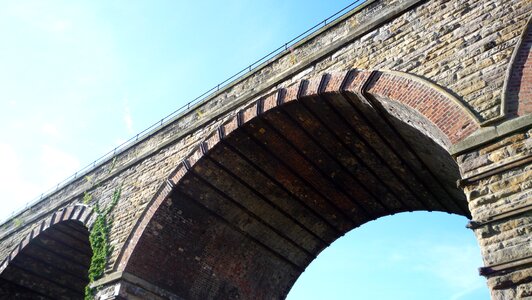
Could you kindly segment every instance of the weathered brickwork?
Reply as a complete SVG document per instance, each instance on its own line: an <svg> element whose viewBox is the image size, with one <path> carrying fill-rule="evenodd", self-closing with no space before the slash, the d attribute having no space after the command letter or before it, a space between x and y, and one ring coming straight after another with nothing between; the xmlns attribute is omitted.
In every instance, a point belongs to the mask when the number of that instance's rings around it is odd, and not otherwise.
<svg viewBox="0 0 532 300"><path fill-rule="evenodd" d="M294 100L308 95L302 106L291 104L257 123L256 131L250 129L234 144L227 145L236 161L243 160L254 167L241 176L266 178L280 190L275 193L298 199L313 199L320 207L307 207L305 211L325 212L328 217L318 216L324 224L302 220L278 240L306 240L292 252L283 246L268 246L268 242L241 240L256 252L248 257L271 255L252 245L262 243L287 257L298 257L297 251L311 252L319 248L309 246L312 239L298 231L327 236L330 225L341 232L370 218L406 210L438 210L462 214L482 223L496 214L530 206L530 129L524 126L520 132L460 150L456 156L460 172L448 153L451 148L483 135L483 127L519 116L525 121L531 110L532 79L530 18L532 2L528 0L470 0L466 1L377 0L370 1L219 92L137 142L0 226L0 263L39 224L50 219L53 213L84 201L84 195L89 194L93 197L86 205L108 206L117 187L122 186L122 197L109 216L113 221L110 233L112 251L105 274L116 274L129 268L144 280L150 275L139 265L127 263L147 227L154 235L166 225L150 223L153 217L173 220L174 215L158 215L158 207L175 196L179 176L187 176L190 167L216 146L218 135L228 134L261 113L282 104L279 99ZM481 245L486 267L531 255L529 212L516 219L506 218L475 229ZM515 293L525 296L529 285L516 283L528 280L530 269L524 269L488 278L496 299ZM221 168L219 176L241 172L236 165L225 165L224 154L217 158L214 151L205 169ZM253 182L216 186L230 198L234 187L259 190ZM245 222L237 226L230 224L220 233L237 240L241 238ZM213 297L217 294L202 294L202 283L213 272L198 277L198 291L188 295L193 298ZM273 215L285 210L304 216L298 209L275 204ZM232 287L215 286L212 290L229 296ZM293 147L292 151L282 151L287 157L276 157L274 148ZM285 292L298 274L289 272L284 287ZM453 185L461 176L469 208L463 193ZM324 192L298 183L305 182L330 188ZM263 166L277 159L287 170ZM138 280L132 279L123 284L131 290ZM310 261L304 254L296 259L301 265ZM144 293L155 293L148 283L143 283ZM169 282L165 287L175 292L181 288ZM169 296L173 292L163 289L155 294ZM286 145L278 145L270 140L284 140ZM494 169L505 171L486 177ZM264 265L279 263L265 258ZM348 96L332 96L349 90ZM257 297L270 297L257 290ZM253 146L263 151L247 152ZM354 205L349 201L354 198L361 203ZM205 204L201 211L214 209ZM201 173L203 180L213 177ZM216 218L203 224L219 222ZM319 93L330 93L322 99ZM381 198L390 203L375 202ZM394 70L372 72L363 70ZM178 195L188 195L186 189ZM337 195L325 202L319 201Z"/></svg>

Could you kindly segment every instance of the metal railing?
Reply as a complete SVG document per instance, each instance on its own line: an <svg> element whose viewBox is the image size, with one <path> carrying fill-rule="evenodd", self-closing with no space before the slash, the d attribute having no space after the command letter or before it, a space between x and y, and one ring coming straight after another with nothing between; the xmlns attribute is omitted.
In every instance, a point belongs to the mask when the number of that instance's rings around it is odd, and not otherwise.
<svg viewBox="0 0 532 300"><path fill-rule="evenodd" d="M178 118L190 110L192 106L198 104L207 99L225 87L236 81L245 75L250 73L263 64L268 63L271 59L291 50L291 47L332 22L342 17L361 4L368 0L358 0L351 3L322 21L313 26L279 47L265 55L241 70L177 109L129 139L76 172L72 175L60 182L54 187L43 193L38 197L28 202L22 207L14 211L9 215L0 219L0 225L38 203L53 193L59 190L71 182L83 176L96 167L106 162L130 147L140 139L141 139Z"/></svg>

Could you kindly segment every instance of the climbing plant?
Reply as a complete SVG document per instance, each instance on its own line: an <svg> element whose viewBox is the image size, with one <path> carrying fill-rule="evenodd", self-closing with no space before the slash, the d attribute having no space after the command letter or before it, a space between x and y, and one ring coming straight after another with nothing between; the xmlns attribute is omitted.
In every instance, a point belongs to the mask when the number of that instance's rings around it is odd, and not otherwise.
<svg viewBox="0 0 532 300"><path fill-rule="evenodd" d="M21 219L19 218L15 218L13 221L13 226L16 228L20 227L22 224L23 223Z"/></svg>
<svg viewBox="0 0 532 300"><path fill-rule="evenodd" d="M89 204L92 200L92 194L88 193L89 192L84 192L83 201L82 199L83 204Z"/></svg>
<svg viewBox="0 0 532 300"><path fill-rule="evenodd" d="M85 300L89 300L94 299L94 289L89 286L96 280L102 277L104 273L108 258L112 251L109 241L110 223L107 219L107 217L112 210L117 204L121 194L121 186L119 186L114 192L110 203L106 209L102 210L97 202L94 204L94 210L96 214L96 218L90 233L89 238L90 243L93 253L89 270L89 283L85 289Z"/></svg>

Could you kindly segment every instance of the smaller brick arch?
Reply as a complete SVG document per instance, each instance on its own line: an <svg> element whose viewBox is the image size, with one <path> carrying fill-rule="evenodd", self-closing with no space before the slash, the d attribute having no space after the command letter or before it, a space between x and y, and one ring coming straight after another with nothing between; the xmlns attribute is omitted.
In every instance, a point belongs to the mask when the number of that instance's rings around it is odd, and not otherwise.
<svg viewBox="0 0 532 300"><path fill-rule="evenodd" d="M387 111L401 119L405 117L390 109L395 106L403 106L415 111L421 116L419 122L423 122L425 118L429 122L424 122L430 129L425 128L411 124L424 133L434 139L442 146L447 149L479 129L480 121L463 103L440 87L423 79L409 74L392 71L386 71L382 72L372 72L373 78L368 80L367 86L360 88L366 90L366 93L378 100L378 104L383 105ZM346 89L358 88L349 86ZM397 105L390 104L390 102L396 103ZM437 132L440 130L443 135Z"/></svg>
<svg viewBox="0 0 532 300"><path fill-rule="evenodd" d="M34 226L28 234L24 237L4 260L0 266L0 290L14 298L29 299L68 299L72 297L83 297L84 287L88 282L88 269L92 252L89 242L89 230L92 220L93 211L87 205L77 204L60 209Z"/></svg>
<svg viewBox="0 0 532 300"><path fill-rule="evenodd" d="M528 20L520 39L516 46L509 64L504 86L503 103L503 112L511 117L514 116L523 116L532 113L532 26L532 15Z"/></svg>

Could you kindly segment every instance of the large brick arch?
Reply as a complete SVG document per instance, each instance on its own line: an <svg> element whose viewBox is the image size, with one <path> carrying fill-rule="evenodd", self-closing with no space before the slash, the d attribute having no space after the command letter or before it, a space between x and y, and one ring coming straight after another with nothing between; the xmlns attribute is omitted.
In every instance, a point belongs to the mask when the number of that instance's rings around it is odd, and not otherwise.
<svg viewBox="0 0 532 300"><path fill-rule="evenodd" d="M31 231L13 250L0 266L0 295L6 295L12 299L79 299L83 298L85 286L89 283L88 272L92 252L89 241L89 229L91 221L92 211L88 206L78 204L61 209L37 224Z"/></svg>
<svg viewBox="0 0 532 300"><path fill-rule="evenodd" d="M459 176L458 168L447 151L450 146L464 139L479 128L478 121L451 96L441 89L420 79L393 72L352 71L345 73L328 74L293 84L263 97L248 105L202 142L173 172L149 205L121 254L118 269L143 279L161 288L165 294L190 299L221 298L275 298L284 297L296 279L317 254L346 232L376 218L405 211L441 211L470 216L465 197L454 185Z"/></svg>

